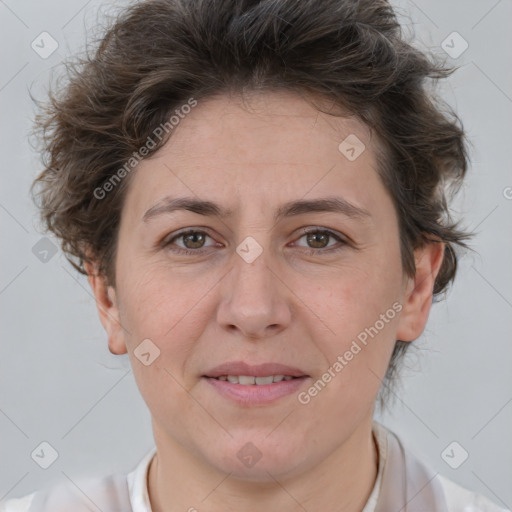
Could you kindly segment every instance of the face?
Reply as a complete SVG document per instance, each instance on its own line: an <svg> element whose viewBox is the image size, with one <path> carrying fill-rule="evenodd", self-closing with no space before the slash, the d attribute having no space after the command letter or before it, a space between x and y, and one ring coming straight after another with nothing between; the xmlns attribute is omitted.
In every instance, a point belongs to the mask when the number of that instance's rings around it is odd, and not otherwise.
<svg viewBox="0 0 512 512"><path fill-rule="evenodd" d="M221 96L201 102L180 122L168 143L133 172L122 212L116 262L116 288L102 289L100 281L90 278L99 303L105 294L101 315L112 353L129 353L136 381L153 417L155 434L165 446L181 449L203 463L226 473L254 479L307 471L349 440L372 416L374 403L396 339L411 340L420 335L428 314L433 283L443 252L427 249L417 255L417 277L404 276L401 262L397 216L391 198L378 175L375 143L365 125L353 118L340 118L320 113L303 99L290 93L253 94L244 107L238 99ZM184 198L212 203L183 209L175 200ZM254 467L244 463L248 456L262 457ZM240 375L259 377L258 384L245 385L255 379L233 379ZM352 145L355 137L365 145L364 152ZM274 375L287 375L286 380L264 378Z"/></svg>

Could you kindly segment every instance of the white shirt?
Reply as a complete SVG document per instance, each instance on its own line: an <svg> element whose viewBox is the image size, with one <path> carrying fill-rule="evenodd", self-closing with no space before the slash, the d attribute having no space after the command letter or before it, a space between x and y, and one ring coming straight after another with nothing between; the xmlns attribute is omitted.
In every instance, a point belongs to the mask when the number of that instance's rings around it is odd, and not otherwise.
<svg viewBox="0 0 512 512"><path fill-rule="evenodd" d="M379 451L378 475L370 496L362 512L390 512L394 511L407 512L512 512L508 509L501 508L482 495L464 488L442 476L420 461L406 448L396 435L378 422L373 421L373 431ZM79 489L67 481L49 489L32 493L18 499L11 499L0 504L0 512L83 512L87 511L118 512L151 512L147 483L147 476L149 465L156 452L156 447L146 454L133 471L127 474L118 473L102 478L83 480L78 484Z"/></svg>

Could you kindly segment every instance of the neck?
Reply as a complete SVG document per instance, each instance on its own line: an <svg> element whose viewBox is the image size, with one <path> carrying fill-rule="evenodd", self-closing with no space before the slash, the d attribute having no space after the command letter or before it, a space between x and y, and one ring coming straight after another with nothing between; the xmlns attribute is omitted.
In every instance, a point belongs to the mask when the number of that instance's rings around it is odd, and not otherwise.
<svg viewBox="0 0 512 512"><path fill-rule="evenodd" d="M256 482L238 479L217 470L199 459L175 440L171 440L154 424L157 453L150 464L147 483L152 512L222 512L243 510L247 512L266 510L279 510L283 512L334 510L342 512L361 512L371 493L377 476L378 464L378 449L372 433L371 419L363 425L359 425L356 431L327 458L316 466L297 476L275 478L271 476L265 481Z"/></svg>

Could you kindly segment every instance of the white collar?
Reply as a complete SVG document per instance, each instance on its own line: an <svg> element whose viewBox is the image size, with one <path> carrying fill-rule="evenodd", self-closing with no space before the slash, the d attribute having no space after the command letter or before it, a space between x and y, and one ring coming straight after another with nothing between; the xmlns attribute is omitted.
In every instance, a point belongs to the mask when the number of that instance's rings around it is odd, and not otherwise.
<svg viewBox="0 0 512 512"><path fill-rule="evenodd" d="M127 475L127 479L130 501L133 512L151 512L151 508L148 491L147 481L149 466L153 458L157 451L157 447L153 447L143 458L132 472Z"/></svg>
<svg viewBox="0 0 512 512"><path fill-rule="evenodd" d="M376 441L379 456L377 477L371 493L362 512L373 512L375 511L380 493L380 489L382 484L382 478L383 470L385 466L388 452L387 433L386 429L381 424L374 420L372 427L372 431Z"/></svg>

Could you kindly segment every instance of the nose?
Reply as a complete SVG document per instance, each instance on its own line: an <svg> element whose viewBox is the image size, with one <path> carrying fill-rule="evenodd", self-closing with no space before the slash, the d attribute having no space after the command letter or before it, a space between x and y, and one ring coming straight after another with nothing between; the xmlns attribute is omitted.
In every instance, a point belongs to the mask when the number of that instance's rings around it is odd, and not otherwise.
<svg viewBox="0 0 512 512"><path fill-rule="evenodd" d="M248 263L236 253L233 256L233 267L221 284L221 300L217 313L217 321L222 328L248 339L260 339L276 335L289 325L291 318L290 304L289 299L290 293L278 271L274 270L269 263L267 254L265 250L254 261Z"/></svg>

